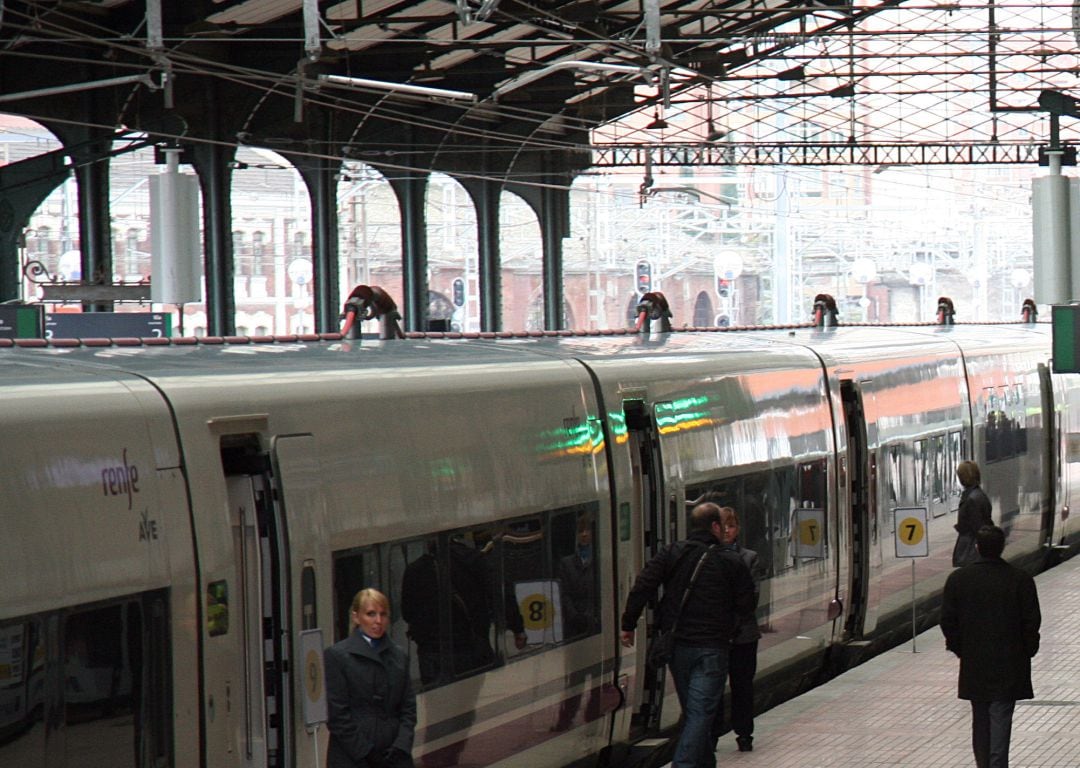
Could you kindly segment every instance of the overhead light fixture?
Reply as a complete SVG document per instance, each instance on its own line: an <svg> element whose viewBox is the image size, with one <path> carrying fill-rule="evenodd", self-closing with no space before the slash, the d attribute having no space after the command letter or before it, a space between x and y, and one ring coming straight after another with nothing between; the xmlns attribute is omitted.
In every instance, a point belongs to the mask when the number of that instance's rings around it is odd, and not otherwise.
<svg viewBox="0 0 1080 768"><path fill-rule="evenodd" d="M706 123L707 129L705 142L715 142L724 139L727 135L726 129L718 129L715 124L713 113L713 104L712 83L710 82L707 86L706 104L707 110L707 119Z"/></svg>
<svg viewBox="0 0 1080 768"><path fill-rule="evenodd" d="M847 83L832 89L827 94L828 96L836 98L844 98L853 97L855 94L855 87L853 83Z"/></svg>
<svg viewBox="0 0 1080 768"><path fill-rule="evenodd" d="M155 82L149 74L139 74L115 77L101 80L77 83L9 94L0 95L0 102L11 101L22 99L49 96L90 89L137 83L142 84L153 90L158 90L161 86Z"/></svg>
<svg viewBox="0 0 1080 768"><path fill-rule="evenodd" d="M317 77L320 82L359 88L365 88L432 98L477 103L478 97L474 94L468 92L417 85L409 83L401 83L343 76L322 74Z"/></svg>
<svg viewBox="0 0 1080 768"><path fill-rule="evenodd" d="M621 74L638 75L647 81L651 79L649 70L643 67L582 60L568 60L553 63L541 68L526 72L502 84L492 92L491 99L496 100L507 93L521 88L530 83L542 78L555 71L566 69L571 69Z"/></svg>
<svg viewBox="0 0 1080 768"><path fill-rule="evenodd" d="M654 113L654 120L645 126L645 130L660 130L668 128L670 126L665 119L660 116L658 108Z"/></svg>

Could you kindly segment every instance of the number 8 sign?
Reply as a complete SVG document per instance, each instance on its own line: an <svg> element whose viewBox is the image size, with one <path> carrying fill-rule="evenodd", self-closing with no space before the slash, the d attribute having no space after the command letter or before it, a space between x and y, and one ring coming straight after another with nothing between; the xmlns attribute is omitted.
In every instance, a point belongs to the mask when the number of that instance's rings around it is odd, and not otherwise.
<svg viewBox="0 0 1080 768"><path fill-rule="evenodd" d="M929 545L927 531L927 508L896 508L894 512L896 557L924 557L929 555Z"/></svg>

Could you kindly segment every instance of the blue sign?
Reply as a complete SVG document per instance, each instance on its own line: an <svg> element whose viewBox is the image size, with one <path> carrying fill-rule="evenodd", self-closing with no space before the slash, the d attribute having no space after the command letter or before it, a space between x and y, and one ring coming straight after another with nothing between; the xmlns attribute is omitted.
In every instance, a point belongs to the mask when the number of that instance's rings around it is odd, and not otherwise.
<svg viewBox="0 0 1080 768"><path fill-rule="evenodd" d="M135 338L170 337L172 315L168 313L150 312L122 313L112 312L85 312L81 313L54 313L46 316L45 325L46 338Z"/></svg>

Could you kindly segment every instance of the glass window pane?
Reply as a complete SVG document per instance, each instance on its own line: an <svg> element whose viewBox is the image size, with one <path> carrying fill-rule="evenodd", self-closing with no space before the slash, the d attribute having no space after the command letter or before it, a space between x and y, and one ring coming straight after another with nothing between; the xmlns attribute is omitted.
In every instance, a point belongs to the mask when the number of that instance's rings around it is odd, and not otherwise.
<svg viewBox="0 0 1080 768"><path fill-rule="evenodd" d="M0 624L0 765L36 768L45 764L45 727L43 719L45 700L45 648L42 623L33 618Z"/></svg>
<svg viewBox="0 0 1080 768"><path fill-rule="evenodd" d="M574 511L551 516L552 560L557 564L556 575L558 581L562 640L569 641L600 632L599 611L599 598L595 514L583 511Z"/></svg>
<svg viewBox="0 0 1080 768"><path fill-rule="evenodd" d="M438 557L437 539L429 539L395 544L390 547L390 580L399 593L399 613L406 625L407 641L415 645L413 676L420 681L420 687L427 688L438 684L450 675L445 663L449 648L448 623L446 619L448 596ZM394 637L404 647L400 635Z"/></svg>
<svg viewBox="0 0 1080 768"><path fill-rule="evenodd" d="M339 553L335 556L333 581L335 614L333 620L335 630L334 641L339 641L348 636L351 630L350 613L352 601L357 592L367 587L371 587L382 590L379 578L378 558L374 550L370 548Z"/></svg>
<svg viewBox="0 0 1080 768"><path fill-rule="evenodd" d="M133 701L137 699L141 688L142 646L143 629L141 608L136 601L69 614L64 622L63 639L65 679L64 694L66 768L98 768L105 765L118 768L137 765Z"/></svg>

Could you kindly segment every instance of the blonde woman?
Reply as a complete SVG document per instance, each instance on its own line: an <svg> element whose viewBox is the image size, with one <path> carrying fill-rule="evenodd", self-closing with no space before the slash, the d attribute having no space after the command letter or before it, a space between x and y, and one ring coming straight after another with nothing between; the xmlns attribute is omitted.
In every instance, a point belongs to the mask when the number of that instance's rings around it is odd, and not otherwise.
<svg viewBox="0 0 1080 768"><path fill-rule="evenodd" d="M324 652L328 714L329 743L326 768L414 768L411 755L416 721L416 703L410 680L407 655L387 635L390 623L390 603L383 593L371 588L359 591L353 599L350 612L352 634Z"/></svg>

